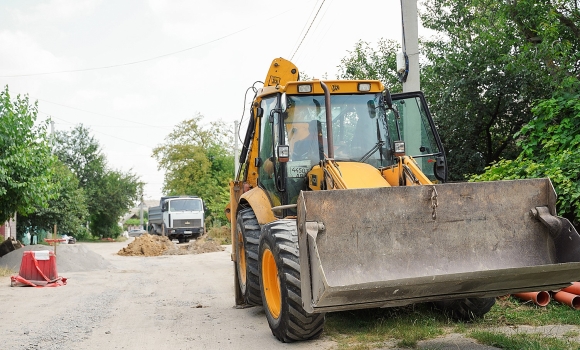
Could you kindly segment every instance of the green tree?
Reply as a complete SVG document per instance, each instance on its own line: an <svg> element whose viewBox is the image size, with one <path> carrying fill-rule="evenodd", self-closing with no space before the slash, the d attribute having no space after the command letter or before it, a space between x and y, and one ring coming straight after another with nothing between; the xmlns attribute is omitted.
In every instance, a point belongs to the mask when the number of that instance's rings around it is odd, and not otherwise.
<svg viewBox="0 0 580 350"><path fill-rule="evenodd" d="M130 172L125 173L120 171L111 170L107 167L105 155L101 153L101 148L98 142L83 125L78 125L69 132L63 131L56 133L56 143L53 150L60 160L69 167L79 180L79 187L82 188L87 198L91 233L96 236L109 237L117 237L121 232L118 222L121 216L129 210L137 199L142 190L142 184L137 176Z"/></svg>
<svg viewBox="0 0 580 350"><path fill-rule="evenodd" d="M10 96L7 85L4 90L0 92L0 222L4 222L17 211L24 214L32 212L38 207L45 207L53 191L53 185L50 180L52 175L50 169L54 159L51 155L47 133L47 122L35 126L38 110L37 103L30 104L28 96L21 97L19 94L13 101Z"/></svg>
<svg viewBox="0 0 580 350"><path fill-rule="evenodd" d="M88 215L87 202L83 189L79 187L77 177L61 162L57 160L53 164L53 176L51 180L55 194L48 202L47 207L37 207L35 211L29 214L19 213L17 229L19 234L24 234L29 228L33 231L41 229L48 231L52 231L55 224L57 225L58 232L76 236L78 238L83 238L86 234L86 229L84 226Z"/></svg>
<svg viewBox="0 0 580 350"><path fill-rule="evenodd" d="M506 1L482 0L428 0L424 2L421 18L424 26L438 33L435 38L422 41L420 51L426 59L422 60L421 84L429 103L447 152L451 180L462 180L471 174L481 173L486 166L502 158L513 159L520 153L514 136L532 117L531 109L535 100L549 98L565 77L578 75L580 71L580 16L578 1L556 0L539 2L532 0ZM365 42L359 42L341 64L341 78L380 79L390 84L394 83L394 53L397 45L379 44L379 50L373 51Z"/></svg>
<svg viewBox="0 0 580 350"><path fill-rule="evenodd" d="M391 92L402 92L402 87L397 74L396 59L396 55L400 48L399 44L391 40L381 39L377 44L377 49L373 48L369 43L362 40L356 43L353 51L349 51L348 56L342 59L339 67L339 78L344 79L369 79L382 81Z"/></svg>
<svg viewBox="0 0 580 350"><path fill-rule="evenodd" d="M106 158L102 153L101 148L98 142L94 137L90 135L90 130L80 123L69 132L65 131L59 131L55 132L54 154L79 178L79 186L91 192L97 179L101 177L105 171L106 165Z"/></svg>
<svg viewBox="0 0 580 350"><path fill-rule="evenodd" d="M549 177L553 183L558 196L557 207L560 215L570 219L576 226L580 221L580 160L578 153L580 146L580 81L576 78L567 78L551 98L541 101L533 108L534 118L516 135L522 151L515 160L501 160L486 169L483 174L471 177L473 181L489 181L493 180Z"/></svg>
<svg viewBox="0 0 580 350"><path fill-rule="evenodd" d="M135 174L108 170L98 179L90 200L94 203L93 208L90 214L91 219L90 224L91 233L95 236L117 238L122 230L118 223L121 217L131 208L142 192L142 183Z"/></svg>
<svg viewBox="0 0 580 350"><path fill-rule="evenodd" d="M482 172L484 167L502 158L513 159L519 152L514 136L532 117L531 109L534 100L549 98L554 88L558 86L564 77L578 72L580 40L578 29L574 23L578 23L578 9L568 0L538 1L448 0L427 0L422 18L425 27L438 31L440 35L434 40L424 42L423 49L428 62L422 71L422 83L431 103L432 109L440 126L440 132L448 153L451 179L459 180L470 174Z"/></svg>
<svg viewBox="0 0 580 350"><path fill-rule="evenodd" d="M165 143L153 149L153 156L159 163L159 170L165 170L164 192L170 195L198 195L203 199L208 208L208 214L225 222L226 218L223 210L229 200L229 194L228 183L233 178L234 168L234 163L231 151L232 139L231 132L223 122L219 121L210 122L208 127L202 127L203 116L199 114L191 119L181 122L165 139Z"/></svg>

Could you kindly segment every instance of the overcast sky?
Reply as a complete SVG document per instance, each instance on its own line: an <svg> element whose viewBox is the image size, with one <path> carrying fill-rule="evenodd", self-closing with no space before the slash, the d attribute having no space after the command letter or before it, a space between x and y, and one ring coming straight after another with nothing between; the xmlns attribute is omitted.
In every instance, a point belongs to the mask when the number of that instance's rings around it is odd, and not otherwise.
<svg viewBox="0 0 580 350"><path fill-rule="evenodd" d="M20 0L3 2L0 14L0 86L8 85L11 95L26 94L39 102L39 121L52 116L56 130L68 130L80 123L88 127L100 144L110 167L124 171L133 170L145 183L145 199L157 199L162 194L163 176L151 154L154 147L162 143L174 126L200 112L206 122L220 119L232 126L242 115L245 90L256 81L263 81L273 58L282 57L293 60L300 70L312 77L322 77L326 72L329 79L336 78L337 67L359 39L375 44L381 37L401 41L400 2L395 0L309 0L280 1L262 0L173 0L61 0L43 1ZM298 47L310 25L309 33Z"/></svg>

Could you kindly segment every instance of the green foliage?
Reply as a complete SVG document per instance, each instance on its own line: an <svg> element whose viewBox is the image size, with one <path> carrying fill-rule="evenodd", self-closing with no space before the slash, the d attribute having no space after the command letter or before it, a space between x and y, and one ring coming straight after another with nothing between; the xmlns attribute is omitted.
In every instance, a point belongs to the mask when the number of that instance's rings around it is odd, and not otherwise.
<svg viewBox="0 0 580 350"><path fill-rule="evenodd" d="M223 222L227 220L223 211L229 200L229 181L233 178L234 164L231 146L233 142L231 132L227 126L221 121L211 121L208 128L204 128L201 124L203 117L199 114L191 119L182 122L166 137L165 143L153 149L153 156L159 163L159 170L165 170L164 191L169 195L196 195L202 197L208 208L208 215Z"/></svg>
<svg viewBox="0 0 580 350"><path fill-rule="evenodd" d="M483 344L509 350L543 350L543 349L558 350L579 349L580 343L569 340L560 339L555 337L546 337L538 333L517 333L512 335L508 335L501 333L486 331L474 331L468 335Z"/></svg>
<svg viewBox="0 0 580 350"><path fill-rule="evenodd" d="M382 81L391 92L400 92L402 89L397 75L396 60L396 54L400 48L399 44L391 40L381 39L377 44L377 49L372 48L368 42L360 41L356 43L353 51L349 51L349 56L342 59L339 67L339 79L369 79Z"/></svg>
<svg viewBox="0 0 580 350"><path fill-rule="evenodd" d="M502 160L488 167L483 174L471 177L472 181L488 181L506 179L515 179L549 177L553 183L558 196L557 208L559 214L578 223L580 219L580 159L577 154L580 147L580 81L575 78L566 79L561 88L550 98L539 102L533 109L534 118L517 135L519 139L518 144L523 150L515 160Z"/></svg>
<svg viewBox="0 0 580 350"><path fill-rule="evenodd" d="M39 230L44 230L51 231L56 223L59 233L64 233L76 236L83 235L86 230L83 225L86 221L88 215L87 204L87 200L83 189L78 187L78 179L63 163L57 160L53 164L53 168L52 172L54 175L51 180L53 184L54 196L49 201L47 207L37 207L35 211L29 214L19 213L17 230L19 234L23 234L28 230L35 232Z"/></svg>
<svg viewBox="0 0 580 350"><path fill-rule="evenodd" d="M105 172L106 164L105 156L102 154L100 146L98 142L94 137L90 135L90 130L81 124L79 124L69 132L65 131L59 131L55 132L55 137L54 152L61 161L68 166L71 171L78 177L79 182L79 186L87 190L89 195L97 179Z"/></svg>
<svg viewBox="0 0 580 350"><path fill-rule="evenodd" d="M96 186L93 188L91 200L93 203L93 209L90 214L91 217L90 228L93 235L103 237L110 237L115 238L119 236L122 230L118 223L122 215L125 214L138 198L142 190L142 184L137 176L133 174L109 170L96 180Z"/></svg>
<svg viewBox="0 0 580 350"><path fill-rule="evenodd" d="M30 213L38 207L45 207L53 192L53 185L50 180L52 175L50 169L54 159L51 155L46 131L48 121L35 126L38 110L37 103L31 106L28 96L22 97L18 95L15 100L11 100L7 86L0 94L0 222L4 222L16 212L25 213Z"/></svg>
<svg viewBox="0 0 580 350"><path fill-rule="evenodd" d="M566 77L577 75L580 71L580 14L578 1L558 0L539 2L534 0L512 1L478 0L428 0L423 3L421 19L424 26L436 32L437 36L421 42L420 52L423 56L421 67L421 83L440 133L448 158L450 180L462 180L471 174L481 173L486 166L501 159L515 159L521 150L516 143L515 134L532 118L531 107L534 100L550 98L551 93ZM341 78L382 79L390 90L398 84L395 77L395 60L396 44L380 41L377 51L361 40L340 64Z"/></svg>
<svg viewBox="0 0 580 350"><path fill-rule="evenodd" d="M106 165L106 160L96 139L90 135L90 131L82 125L79 125L69 132L58 132L56 138L55 153L62 162L66 164L79 179L79 186L84 192L86 196L90 222L89 226L92 234L99 237L117 237L122 231L118 223L122 215L126 213L133 205L142 191L142 184L137 176L130 172L124 172L108 169Z"/></svg>
<svg viewBox="0 0 580 350"><path fill-rule="evenodd" d="M378 344L390 339L396 339L400 347L415 347L418 341L437 337L444 333L443 328L448 320L443 315L432 311L428 304L418 304L406 307L377 309L366 309L331 313L327 314L327 320L324 332L338 342L339 348L376 348Z"/></svg>

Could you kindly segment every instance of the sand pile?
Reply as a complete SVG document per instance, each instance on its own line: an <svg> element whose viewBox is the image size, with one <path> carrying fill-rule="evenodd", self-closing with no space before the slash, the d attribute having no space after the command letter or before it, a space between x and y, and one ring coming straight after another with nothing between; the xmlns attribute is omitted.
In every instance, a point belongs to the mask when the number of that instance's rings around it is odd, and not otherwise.
<svg viewBox="0 0 580 350"><path fill-rule="evenodd" d="M167 250L175 245L167 237L155 235L144 234L138 237L126 247L119 251L118 254L124 256L160 256Z"/></svg>
<svg viewBox="0 0 580 350"><path fill-rule="evenodd" d="M154 235L145 234L138 237L126 247L118 252L119 255L128 256L149 256L172 255L198 254L202 253L215 252L224 250L225 249L214 241L208 240L204 237L191 241L187 244L178 245L170 241L167 237Z"/></svg>
<svg viewBox="0 0 580 350"><path fill-rule="evenodd" d="M70 272L79 272L106 269L113 268L112 264L104 259L102 256L90 250L83 244L78 244L70 245L62 244L57 246L57 269L59 274ZM11 252L0 258L0 266L7 268L15 272L19 271L23 253L25 251L32 251L47 250L54 251L54 247L43 245L29 245Z"/></svg>
<svg viewBox="0 0 580 350"><path fill-rule="evenodd" d="M223 247L214 241L202 237L196 240L190 241L189 244L176 246L164 252L164 255L176 255L197 254L222 251L225 249Z"/></svg>

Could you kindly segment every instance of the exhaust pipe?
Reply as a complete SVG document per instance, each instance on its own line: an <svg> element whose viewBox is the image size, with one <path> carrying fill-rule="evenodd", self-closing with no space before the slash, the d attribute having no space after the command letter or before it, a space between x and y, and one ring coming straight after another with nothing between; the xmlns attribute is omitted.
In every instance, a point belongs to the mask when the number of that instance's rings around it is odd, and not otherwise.
<svg viewBox="0 0 580 350"><path fill-rule="evenodd" d="M559 302L569 306L574 309L576 310L580 310L580 296L575 294L570 293L563 291L561 291L554 294L554 299Z"/></svg>
<svg viewBox="0 0 580 350"><path fill-rule="evenodd" d="M548 305L551 300L550 294L546 291L542 291L538 292L528 292L511 294L515 297L519 299L527 301L531 301L535 304L539 306L544 307Z"/></svg>

